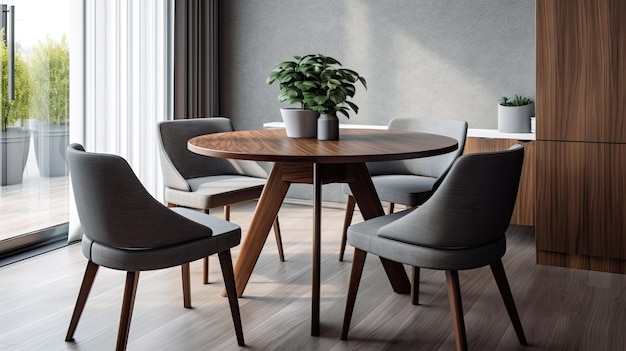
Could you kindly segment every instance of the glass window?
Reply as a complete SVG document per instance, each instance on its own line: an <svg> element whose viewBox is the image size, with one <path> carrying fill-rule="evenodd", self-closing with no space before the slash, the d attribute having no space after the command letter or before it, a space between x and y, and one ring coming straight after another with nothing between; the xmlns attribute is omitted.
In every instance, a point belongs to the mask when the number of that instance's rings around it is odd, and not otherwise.
<svg viewBox="0 0 626 351"><path fill-rule="evenodd" d="M69 139L69 0L8 0L1 5L0 24L2 31L1 83L0 88L1 97L0 116L2 127L0 134L0 165L2 169L0 191L0 251L5 251L28 242L28 238L45 241L45 233L59 235L67 226L69 207L68 201L69 183L65 152Z"/></svg>

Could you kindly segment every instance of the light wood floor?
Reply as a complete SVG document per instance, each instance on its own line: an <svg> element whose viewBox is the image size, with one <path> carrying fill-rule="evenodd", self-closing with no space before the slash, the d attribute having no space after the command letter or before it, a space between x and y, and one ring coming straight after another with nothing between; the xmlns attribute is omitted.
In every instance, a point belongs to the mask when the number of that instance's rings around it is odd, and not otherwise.
<svg viewBox="0 0 626 351"><path fill-rule="evenodd" d="M69 176L49 177L40 177L33 149L32 147L23 177L23 182L18 184L0 186L0 241L12 238L68 222L69 214Z"/></svg>
<svg viewBox="0 0 626 351"><path fill-rule="evenodd" d="M279 214L282 222L286 262L279 262L274 241L270 236L240 304L247 350L454 350L454 341L443 272L423 270L419 306L410 305L408 296L393 294L379 262L373 255L368 257L355 309L349 341L339 341L352 255L350 250L346 262L338 262L337 257L343 210L327 208L323 210L321 337L310 337L310 260L312 209L306 206L284 205ZM626 276L535 265L534 232L530 227L511 227L508 233L509 249L503 260L530 346L520 348L488 268L460 272L469 347L474 350L626 350ZM73 342L67 343L63 340L86 262L77 244L0 268L0 350L110 350L114 348L124 279L124 273L101 268ZM211 284L202 286L200 263L192 264L192 309L183 309L179 268L141 273L128 350L238 350L226 299L220 296L223 286L216 258L211 258ZM252 204L233 208L232 220L246 227L250 220Z"/></svg>

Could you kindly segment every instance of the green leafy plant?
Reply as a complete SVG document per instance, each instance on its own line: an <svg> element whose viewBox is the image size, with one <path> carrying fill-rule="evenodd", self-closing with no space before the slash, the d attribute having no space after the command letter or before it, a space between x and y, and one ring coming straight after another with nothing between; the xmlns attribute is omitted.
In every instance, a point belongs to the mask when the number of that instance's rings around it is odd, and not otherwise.
<svg viewBox="0 0 626 351"><path fill-rule="evenodd" d="M31 84L32 88L31 97L31 114L41 121L57 124L67 121L69 117L69 48L66 36L64 34L60 41L56 41L48 35L44 41L40 41L33 49L32 56L30 57L31 71Z"/></svg>
<svg viewBox="0 0 626 351"><path fill-rule="evenodd" d="M23 60L20 54L16 52L14 58L14 100L9 100L7 92L8 86L8 50L6 44L0 41L1 51L1 68L0 91L2 96L0 100L1 131L6 131L8 127L16 125L18 121L23 121L29 117L29 96L30 92L29 77L29 71L27 63Z"/></svg>
<svg viewBox="0 0 626 351"><path fill-rule="evenodd" d="M354 97L356 90L355 82L359 82L367 89L366 80L355 71L342 67L341 63L334 58L318 54L310 54L303 56L294 56L295 61L286 61L279 64L273 69L267 79L267 84L279 83L279 87L282 93L279 97L279 101L300 104L303 109L309 109L324 114L333 114L340 113L349 118L349 110L358 113L359 107L348 99Z"/></svg>
<svg viewBox="0 0 626 351"><path fill-rule="evenodd" d="M499 104L503 106L522 106L527 105L533 102L531 98L521 96L516 94L517 95L514 95L513 99L507 98L509 97L503 97L499 100Z"/></svg>

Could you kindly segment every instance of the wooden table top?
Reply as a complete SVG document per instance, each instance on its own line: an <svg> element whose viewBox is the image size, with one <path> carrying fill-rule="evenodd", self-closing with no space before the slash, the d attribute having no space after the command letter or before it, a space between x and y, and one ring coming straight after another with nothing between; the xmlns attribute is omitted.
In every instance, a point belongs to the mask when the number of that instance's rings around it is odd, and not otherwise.
<svg viewBox="0 0 626 351"><path fill-rule="evenodd" d="M203 155L223 158L278 162L344 163L353 163L394 160L423 157L444 154L455 150L459 147L457 140L449 137L433 134L388 130L354 129L341 129L339 140L333 141L321 141L314 138L293 138L287 137L284 129L268 129L227 132L204 135L193 138L188 141L188 150Z"/></svg>

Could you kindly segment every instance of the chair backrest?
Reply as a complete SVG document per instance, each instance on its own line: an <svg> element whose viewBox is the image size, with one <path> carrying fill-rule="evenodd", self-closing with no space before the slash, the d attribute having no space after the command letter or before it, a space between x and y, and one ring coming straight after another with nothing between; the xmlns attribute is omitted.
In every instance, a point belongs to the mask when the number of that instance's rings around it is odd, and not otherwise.
<svg viewBox="0 0 626 351"><path fill-rule="evenodd" d="M156 200L148 193L125 160L115 155L85 152L81 144L73 144L67 147L68 160L74 196L80 221L85 234L89 239L107 246L129 248L149 248L162 247L211 235L211 230L172 211Z"/></svg>
<svg viewBox="0 0 626 351"><path fill-rule="evenodd" d="M230 119L225 117L211 117L166 121L159 122L157 128L160 144L160 154L161 166L165 185L170 188L189 191L190 187L185 180L193 178L221 175L248 175L263 178L267 177L267 172L255 162L251 161L230 160L205 156L194 153L187 149L187 140L200 135L224 132L229 132L234 130Z"/></svg>
<svg viewBox="0 0 626 351"><path fill-rule="evenodd" d="M522 145L514 145L509 150L498 152L470 154L459 157L433 196L422 205L403 217L379 229L378 235L384 237L422 246L457 248L475 246L496 240L502 237L509 225L516 199L523 161L524 151Z"/></svg>
<svg viewBox="0 0 626 351"><path fill-rule="evenodd" d="M445 175L452 165L455 160L463 153L466 139L468 125L466 121L459 120L429 119L395 118L388 123L388 129L393 130L401 130L428 133L443 135L456 139L458 142L459 148L453 152L442 155L413 159L394 161L370 163L367 165L371 175L398 174L416 175L440 178Z"/></svg>

